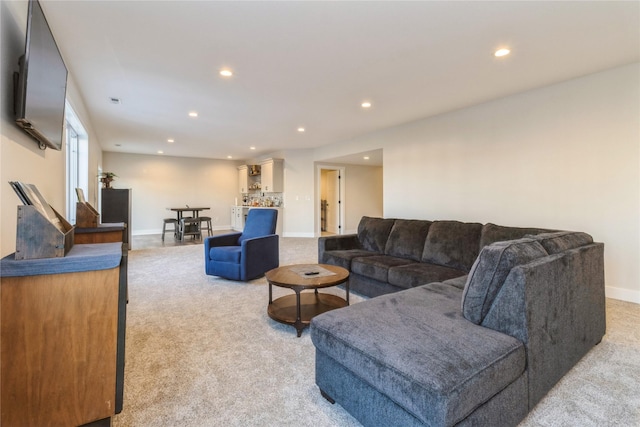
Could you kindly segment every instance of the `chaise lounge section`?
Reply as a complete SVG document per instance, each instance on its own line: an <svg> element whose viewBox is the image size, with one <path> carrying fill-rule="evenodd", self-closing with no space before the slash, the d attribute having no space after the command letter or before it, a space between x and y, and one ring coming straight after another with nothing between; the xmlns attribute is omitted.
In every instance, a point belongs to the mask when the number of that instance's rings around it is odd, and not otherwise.
<svg viewBox="0 0 640 427"><path fill-rule="evenodd" d="M311 320L311 337L316 349L316 382L325 397L340 404L366 426L391 426L516 425L544 396L605 334L603 243L594 243L589 234L577 232L547 232L543 229L503 227L491 224L363 218L356 237L361 246L350 249L347 243L354 236L337 236L320 243L320 262L337 262L351 270L358 292L378 297L344 308L325 313ZM422 271L402 283L399 279L405 271ZM472 265L465 264L473 252L474 241L478 244ZM418 254L420 237L423 241L422 253ZM446 239L445 229L452 232Z"/></svg>

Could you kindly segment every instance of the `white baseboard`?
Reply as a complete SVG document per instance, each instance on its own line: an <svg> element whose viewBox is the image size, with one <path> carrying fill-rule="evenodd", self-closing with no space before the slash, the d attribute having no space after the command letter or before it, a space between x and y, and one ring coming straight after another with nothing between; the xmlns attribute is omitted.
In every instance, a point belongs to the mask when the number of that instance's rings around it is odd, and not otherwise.
<svg viewBox="0 0 640 427"><path fill-rule="evenodd" d="M149 235L157 234L161 234L162 233L162 229L148 229L146 230L142 230L132 231L132 236Z"/></svg>
<svg viewBox="0 0 640 427"><path fill-rule="evenodd" d="M635 303L640 304L640 291L631 290L629 289L609 286L605 286L605 293L606 297L621 300Z"/></svg>
<svg viewBox="0 0 640 427"><path fill-rule="evenodd" d="M282 237L297 237L312 238L316 237L314 233L308 233L294 232L292 233L288 232L284 232Z"/></svg>

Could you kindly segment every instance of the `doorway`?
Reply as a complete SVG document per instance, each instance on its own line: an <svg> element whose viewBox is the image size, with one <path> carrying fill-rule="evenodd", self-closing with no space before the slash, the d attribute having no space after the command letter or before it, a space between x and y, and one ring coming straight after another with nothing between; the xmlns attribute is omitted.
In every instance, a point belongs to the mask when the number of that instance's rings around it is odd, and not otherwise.
<svg viewBox="0 0 640 427"><path fill-rule="evenodd" d="M318 235L323 235L342 234L344 219L344 167L319 166L318 170L319 196L319 223L318 225L319 231Z"/></svg>

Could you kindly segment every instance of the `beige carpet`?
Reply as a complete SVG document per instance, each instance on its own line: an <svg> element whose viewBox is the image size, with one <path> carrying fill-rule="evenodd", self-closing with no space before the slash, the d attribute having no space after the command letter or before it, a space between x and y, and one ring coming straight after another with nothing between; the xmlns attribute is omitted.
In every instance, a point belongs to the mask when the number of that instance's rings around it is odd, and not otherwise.
<svg viewBox="0 0 640 427"><path fill-rule="evenodd" d="M359 426L358 422L338 405L331 405L321 397L314 382L314 349L306 329L298 339L293 327L274 322L267 315L268 287L264 278L245 283L228 281L204 275L202 245L130 251L129 260L129 303L128 308L124 411L112 420L115 427L134 426ZM608 299L608 333L603 342L586 356L538 406L522 426L603 426L640 425L640 306ZM281 264L316 262L317 257L317 239L285 238L281 240ZM284 295L288 290L274 288L275 296ZM352 304L363 300L359 296L352 295ZM331 289L334 293L343 294L342 289Z"/></svg>

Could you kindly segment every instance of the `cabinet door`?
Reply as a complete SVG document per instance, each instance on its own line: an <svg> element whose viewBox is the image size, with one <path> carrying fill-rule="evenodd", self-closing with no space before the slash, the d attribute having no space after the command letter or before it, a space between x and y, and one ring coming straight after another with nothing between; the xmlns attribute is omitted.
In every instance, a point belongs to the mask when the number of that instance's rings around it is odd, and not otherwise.
<svg viewBox="0 0 640 427"><path fill-rule="evenodd" d="M283 164L282 159L271 159L262 163L261 164L261 188L263 192L283 192Z"/></svg>
<svg viewBox="0 0 640 427"><path fill-rule="evenodd" d="M232 207L231 210L231 228L234 229L236 228L236 207Z"/></svg>
<svg viewBox="0 0 640 427"><path fill-rule="evenodd" d="M241 231L243 230L244 226L244 219L243 210L240 206L237 210L236 225L238 230Z"/></svg>
<svg viewBox="0 0 640 427"><path fill-rule="evenodd" d="M8 426L42 426L47 425L76 426L113 416L118 405L116 387L118 371L117 362L120 271L118 267L106 270L2 278L1 307L1 376L2 380L0 424Z"/></svg>
<svg viewBox="0 0 640 427"><path fill-rule="evenodd" d="M238 167L239 187L238 186L240 194L248 193L248 169L246 165Z"/></svg>

